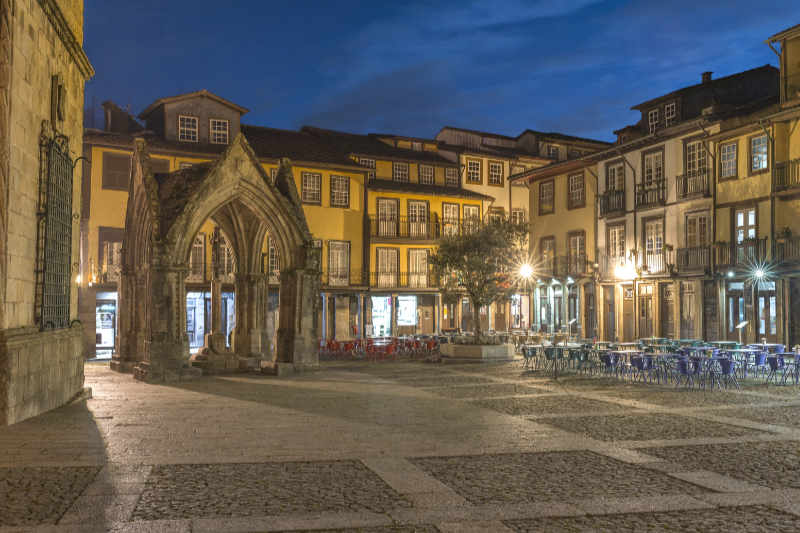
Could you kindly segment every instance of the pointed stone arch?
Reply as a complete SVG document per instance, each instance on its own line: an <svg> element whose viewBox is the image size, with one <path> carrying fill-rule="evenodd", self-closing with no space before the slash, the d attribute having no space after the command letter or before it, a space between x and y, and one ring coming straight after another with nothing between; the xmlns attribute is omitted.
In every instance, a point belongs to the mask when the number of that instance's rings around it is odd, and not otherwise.
<svg viewBox="0 0 800 533"><path fill-rule="evenodd" d="M149 380L178 380L185 368L189 353L186 331L185 281L193 241L205 221L212 218L225 234L236 255L237 315L233 351L242 362L270 358L264 342L268 274L261 269L261 249L268 232L282 256L281 287L277 353L277 363L297 368L316 365L317 324L315 320L319 285L319 250L314 248L296 189L289 160L281 160L279 172L274 180L266 173L241 133L216 162L197 165L167 174L153 175L144 139L136 139L123 245L120 302L119 352L111 365L121 370L135 368L136 377Z"/></svg>

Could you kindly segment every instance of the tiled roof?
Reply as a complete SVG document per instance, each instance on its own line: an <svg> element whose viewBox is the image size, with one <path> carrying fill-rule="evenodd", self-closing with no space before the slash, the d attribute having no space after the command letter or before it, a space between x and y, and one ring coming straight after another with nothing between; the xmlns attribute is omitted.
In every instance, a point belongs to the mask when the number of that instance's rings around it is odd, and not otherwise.
<svg viewBox="0 0 800 533"><path fill-rule="evenodd" d="M346 153L336 148L333 144L321 141L318 137L300 132L245 125L241 125L242 132L258 157L274 159L286 157L294 161L317 162L360 168ZM117 146L124 148L132 148L134 137L144 137L151 152L184 153L200 156L218 157L229 145L190 143L166 140L151 132L145 131L134 134L126 134L87 129L84 133L84 143Z"/></svg>
<svg viewBox="0 0 800 533"><path fill-rule="evenodd" d="M779 32L769 38L767 42L774 42L782 39L791 35L795 33L800 33L800 24L797 24Z"/></svg>
<svg viewBox="0 0 800 533"><path fill-rule="evenodd" d="M405 182L399 182L388 180L370 180L367 187L372 190L394 191L433 195L436 196L449 196L482 200L492 200L493 197L469 190L458 187L450 187L438 185L426 185L417 183Z"/></svg>
<svg viewBox="0 0 800 533"><path fill-rule="evenodd" d="M168 97L159 98L153 102L137 116L141 119L144 119L154 110L160 106L167 103L200 96L207 97L234 109L243 114L247 113L249 110L223 98L205 89L201 89L201 90Z"/></svg>
<svg viewBox="0 0 800 533"><path fill-rule="evenodd" d="M438 132L440 133L445 130L451 130L458 131L475 134L486 137L492 137L501 139L512 140L516 139L513 137L495 133L469 129L450 126L445 126Z"/></svg>
<svg viewBox="0 0 800 533"><path fill-rule="evenodd" d="M349 154L379 157L409 161L416 161L427 162L444 166L455 166L455 163L446 159L437 153L430 151L421 151L399 148L389 145L372 135L362 135L308 126L301 127L301 133L313 136L335 146L340 150Z"/></svg>
<svg viewBox="0 0 800 533"><path fill-rule="evenodd" d="M568 142L575 142L588 143L603 146L609 145L610 143L603 141L575 136L554 132L541 132L531 129L527 129L517 136L518 139L527 133L531 133L538 136L554 139L562 140Z"/></svg>

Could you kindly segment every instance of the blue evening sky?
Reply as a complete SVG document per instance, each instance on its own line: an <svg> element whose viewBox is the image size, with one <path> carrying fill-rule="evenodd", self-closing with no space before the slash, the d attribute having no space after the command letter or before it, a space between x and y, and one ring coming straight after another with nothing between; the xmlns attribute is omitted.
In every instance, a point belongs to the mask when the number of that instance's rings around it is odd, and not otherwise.
<svg viewBox="0 0 800 533"><path fill-rule="evenodd" d="M800 0L541 0L360 2L352 0L302 1L230 0L226 2L199 0L85 0L85 48L98 74L86 87L87 105L110 99L137 114L155 99L205 88L250 109L245 123L292 129L307 124L361 133L385 132L432 138L444 124L514 135L527 128L612 140L611 131L639 119L631 105L700 81L701 71L710 70L718 77L765 64L777 65L776 57L764 42L768 36L800 22Z"/></svg>

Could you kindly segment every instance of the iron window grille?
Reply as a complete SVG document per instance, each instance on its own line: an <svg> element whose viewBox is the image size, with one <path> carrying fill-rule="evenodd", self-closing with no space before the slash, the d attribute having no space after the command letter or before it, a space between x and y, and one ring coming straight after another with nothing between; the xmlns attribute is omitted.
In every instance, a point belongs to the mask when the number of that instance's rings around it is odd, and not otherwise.
<svg viewBox="0 0 800 533"><path fill-rule="evenodd" d="M74 164L69 155L69 142L66 136L55 134L52 138L43 133L40 143L40 161L39 202L37 236L36 301L36 319L41 330L63 329L70 326L70 295L71 281L73 173Z"/></svg>

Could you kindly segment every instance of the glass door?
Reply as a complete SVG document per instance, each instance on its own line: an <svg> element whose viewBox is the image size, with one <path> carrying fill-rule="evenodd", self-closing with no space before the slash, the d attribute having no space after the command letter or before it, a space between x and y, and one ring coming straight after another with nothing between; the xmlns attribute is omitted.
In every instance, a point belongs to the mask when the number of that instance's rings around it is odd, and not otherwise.
<svg viewBox="0 0 800 533"><path fill-rule="evenodd" d="M409 237L416 238L428 238L428 206L427 202L421 201L408 201L408 211L409 233Z"/></svg>
<svg viewBox="0 0 800 533"><path fill-rule="evenodd" d="M378 237L397 237L398 208L398 201L391 199L378 199Z"/></svg>
<svg viewBox="0 0 800 533"><path fill-rule="evenodd" d="M459 233L459 204L443 203L443 233L445 236L456 235Z"/></svg>
<svg viewBox="0 0 800 533"><path fill-rule="evenodd" d="M428 287L428 250L422 249L413 249L409 251L409 286L413 288L423 288Z"/></svg>
<svg viewBox="0 0 800 533"><path fill-rule="evenodd" d="M646 262L644 266L651 273L660 272L664 270L663 251L663 219L646 221L645 226L645 240Z"/></svg>
<svg viewBox="0 0 800 533"><path fill-rule="evenodd" d="M378 287L397 287L398 260L399 256L397 248L378 248L377 253L377 263L378 269L377 278L377 283Z"/></svg>
<svg viewBox="0 0 800 533"><path fill-rule="evenodd" d="M757 242L756 208L746 208L735 210L735 230L737 253L737 263L745 263L757 260L756 248Z"/></svg>

